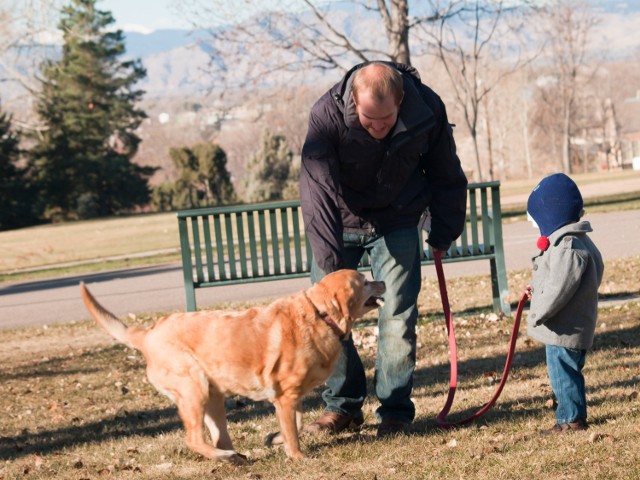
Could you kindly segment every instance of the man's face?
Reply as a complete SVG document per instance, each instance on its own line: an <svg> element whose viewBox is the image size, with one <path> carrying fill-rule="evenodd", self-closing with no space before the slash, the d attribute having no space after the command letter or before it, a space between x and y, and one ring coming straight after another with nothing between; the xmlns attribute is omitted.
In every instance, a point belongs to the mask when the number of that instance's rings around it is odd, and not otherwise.
<svg viewBox="0 0 640 480"><path fill-rule="evenodd" d="M381 103L374 100L368 91L359 92L359 100L356 104L356 111L361 124L373 138L381 140L386 137L394 126L397 120L400 105L396 105L393 96L386 97Z"/></svg>

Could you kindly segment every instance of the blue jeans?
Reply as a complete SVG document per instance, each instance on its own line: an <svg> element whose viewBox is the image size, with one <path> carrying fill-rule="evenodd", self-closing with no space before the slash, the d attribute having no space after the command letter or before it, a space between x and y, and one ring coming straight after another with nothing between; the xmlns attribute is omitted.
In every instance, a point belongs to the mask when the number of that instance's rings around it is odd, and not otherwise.
<svg viewBox="0 0 640 480"><path fill-rule="evenodd" d="M374 381L376 395L381 403L375 414L379 420L391 418L411 423L415 416L415 407L410 397L412 389L416 357L417 298L421 287L421 268L419 250L419 239L416 227L395 230L384 236L376 235L344 234L345 267L355 269L364 253L368 253L371 259L371 271L374 279L384 281L387 287L384 306L379 309L378 324L379 331L378 348ZM345 415L354 415L360 411L367 393L365 370L350 335L343 343L343 348L332 374L326 383L328 387L322 396L326 404L325 411ZM326 274L313 264L311 275L312 282L316 283Z"/></svg>
<svg viewBox="0 0 640 480"><path fill-rule="evenodd" d="M587 421L587 411L585 383L582 371L585 364L586 350L579 350L550 345L546 345L546 355L548 372L552 388L558 404L556 411L556 422L560 424L574 422L580 419Z"/></svg>

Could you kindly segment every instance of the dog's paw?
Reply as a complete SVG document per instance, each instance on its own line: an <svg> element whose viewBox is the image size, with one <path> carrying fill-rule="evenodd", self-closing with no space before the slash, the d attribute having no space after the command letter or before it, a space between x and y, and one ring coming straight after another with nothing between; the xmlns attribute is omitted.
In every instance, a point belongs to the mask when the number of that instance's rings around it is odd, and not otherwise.
<svg viewBox="0 0 640 480"><path fill-rule="evenodd" d="M283 444L283 438L280 432L274 432L269 434L265 437L264 445L267 447L270 447Z"/></svg>
<svg viewBox="0 0 640 480"><path fill-rule="evenodd" d="M249 462L246 456L237 452L232 455L226 459L226 460L235 465L245 465L249 463Z"/></svg>

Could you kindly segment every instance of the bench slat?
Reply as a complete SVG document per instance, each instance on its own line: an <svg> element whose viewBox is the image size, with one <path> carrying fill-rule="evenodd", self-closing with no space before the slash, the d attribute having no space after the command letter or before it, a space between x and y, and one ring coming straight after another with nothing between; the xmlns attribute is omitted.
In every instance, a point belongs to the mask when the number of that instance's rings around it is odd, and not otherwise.
<svg viewBox="0 0 640 480"><path fill-rule="evenodd" d="M235 244L235 239L234 239L232 223L236 216L236 213L225 214L226 247L228 260L229 274L230 278L234 279L238 278L236 263Z"/></svg>
<svg viewBox="0 0 640 480"><path fill-rule="evenodd" d="M271 256L273 260L273 270L270 271L276 274L280 274L285 273L281 271L280 257L280 253L278 233L277 222L278 218L282 213L282 209L275 209L269 211L270 226L271 249Z"/></svg>
<svg viewBox="0 0 640 480"><path fill-rule="evenodd" d="M198 217L192 219L191 223L192 229L192 238L194 249L195 263L196 273L196 277L198 284L204 281L204 275L203 270L201 248L199 228L198 221Z"/></svg>
<svg viewBox="0 0 640 480"><path fill-rule="evenodd" d="M244 225L245 213L241 212L235 216L238 235L238 246L240 266L241 273L240 278L244 278L248 277L247 265L246 246L245 240Z"/></svg>
<svg viewBox="0 0 640 480"><path fill-rule="evenodd" d="M251 261L252 269L252 277L257 277L259 273L258 261L257 246L255 231L255 227L254 212L247 212L248 228L248 236L250 244Z"/></svg>
<svg viewBox="0 0 640 480"><path fill-rule="evenodd" d="M215 278L213 264L213 253L211 248L205 248L205 256L207 271L207 279L211 280ZM202 224L202 228L204 237L204 246L211 245L211 239L209 221L209 216L203 216L201 220ZM198 221L198 219L194 219L194 221Z"/></svg>
<svg viewBox="0 0 640 480"><path fill-rule="evenodd" d="M289 235L289 209L282 209L281 216L282 242L284 265L284 272L288 274L292 273L291 251L291 247Z"/></svg>
<svg viewBox="0 0 640 480"><path fill-rule="evenodd" d="M262 265L262 275L266 276L270 274L269 263L269 253L267 245L268 245L266 229L265 215L265 211L263 210L258 211L259 237L260 242Z"/></svg>
<svg viewBox="0 0 640 480"><path fill-rule="evenodd" d="M228 278L226 274L225 261L225 245L222 239L221 218L224 215L214 215L213 220L215 239L215 243L217 255L218 276L217 278L221 280L225 280ZM215 276L211 276L212 280L216 278Z"/></svg>
<svg viewBox="0 0 640 480"><path fill-rule="evenodd" d="M299 217L301 213L301 208L292 208L292 222L294 243L295 257L295 273L301 272L306 270L303 267L302 251L301 247L302 243L300 224L300 220Z"/></svg>

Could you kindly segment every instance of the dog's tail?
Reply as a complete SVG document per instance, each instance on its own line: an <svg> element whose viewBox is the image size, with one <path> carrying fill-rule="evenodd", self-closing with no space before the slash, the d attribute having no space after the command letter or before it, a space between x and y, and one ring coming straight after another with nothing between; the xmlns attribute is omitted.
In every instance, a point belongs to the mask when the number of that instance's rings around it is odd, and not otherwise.
<svg viewBox="0 0 640 480"><path fill-rule="evenodd" d="M123 323L113 314L100 305L87 288L82 281L80 285L82 297L87 309L96 322L100 325L112 336L120 342L132 347L140 350L146 331L136 327L128 327Z"/></svg>

